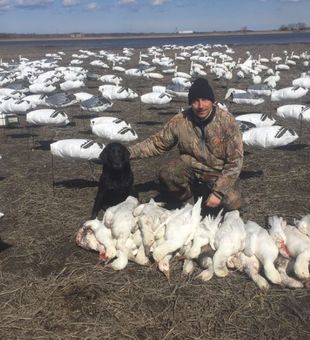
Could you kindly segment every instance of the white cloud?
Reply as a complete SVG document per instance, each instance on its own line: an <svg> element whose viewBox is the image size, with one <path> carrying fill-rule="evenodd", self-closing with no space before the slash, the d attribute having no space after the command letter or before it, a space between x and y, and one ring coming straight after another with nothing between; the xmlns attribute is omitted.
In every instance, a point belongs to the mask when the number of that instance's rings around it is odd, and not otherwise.
<svg viewBox="0 0 310 340"><path fill-rule="evenodd" d="M300 0L280 0L283 2L300 2Z"/></svg>
<svg viewBox="0 0 310 340"><path fill-rule="evenodd" d="M131 4L135 4L136 2L136 0L120 0L119 3L119 4L124 5Z"/></svg>
<svg viewBox="0 0 310 340"><path fill-rule="evenodd" d="M151 2L153 6L159 6L163 4L169 0L152 0Z"/></svg>
<svg viewBox="0 0 310 340"><path fill-rule="evenodd" d="M75 6L79 4L81 2L78 0L63 0L63 6L68 7Z"/></svg>
<svg viewBox="0 0 310 340"><path fill-rule="evenodd" d="M97 3L96 2L92 2L90 3L85 7L89 10L92 11L97 9L98 7Z"/></svg>
<svg viewBox="0 0 310 340"><path fill-rule="evenodd" d="M17 0L16 3L16 7L43 7L51 4L55 1L53 0Z"/></svg>
<svg viewBox="0 0 310 340"><path fill-rule="evenodd" d="M33 9L38 8L47 7L51 5L56 1L54 0L0 0L0 10L7 10L16 8Z"/></svg>
<svg viewBox="0 0 310 340"><path fill-rule="evenodd" d="M7 0L0 0L0 10L7 10L11 8L11 2L13 1Z"/></svg>

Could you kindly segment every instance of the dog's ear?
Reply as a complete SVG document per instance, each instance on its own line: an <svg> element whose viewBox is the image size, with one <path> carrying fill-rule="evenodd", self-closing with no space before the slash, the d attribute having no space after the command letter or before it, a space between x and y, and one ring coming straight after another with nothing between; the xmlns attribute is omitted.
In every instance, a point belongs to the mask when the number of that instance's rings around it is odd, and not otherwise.
<svg viewBox="0 0 310 340"><path fill-rule="evenodd" d="M108 161L108 153L106 149L106 146L101 153L100 152L99 158L102 162L102 165L106 165Z"/></svg>
<svg viewBox="0 0 310 340"><path fill-rule="evenodd" d="M124 154L123 152L125 162L129 162L130 158L130 152L129 151L125 146L124 150Z"/></svg>

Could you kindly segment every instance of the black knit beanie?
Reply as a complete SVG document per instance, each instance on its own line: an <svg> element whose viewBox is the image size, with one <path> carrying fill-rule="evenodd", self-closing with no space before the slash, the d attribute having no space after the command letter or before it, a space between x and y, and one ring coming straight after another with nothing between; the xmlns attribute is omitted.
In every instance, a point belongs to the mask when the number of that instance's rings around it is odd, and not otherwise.
<svg viewBox="0 0 310 340"><path fill-rule="evenodd" d="M194 100L198 99L207 99L215 103L215 99L213 91L207 80L203 78L197 78L192 84L189 90L188 97L188 102L190 106Z"/></svg>

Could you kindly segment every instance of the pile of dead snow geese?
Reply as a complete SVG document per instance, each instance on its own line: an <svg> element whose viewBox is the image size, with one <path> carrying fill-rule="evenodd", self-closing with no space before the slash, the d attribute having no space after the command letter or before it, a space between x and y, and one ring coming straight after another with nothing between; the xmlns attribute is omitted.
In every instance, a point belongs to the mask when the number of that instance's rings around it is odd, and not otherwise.
<svg viewBox="0 0 310 340"><path fill-rule="evenodd" d="M106 209L102 220L96 219L86 221L78 231L76 237L76 243L82 248L99 252L99 259L115 270L123 270L130 261L146 266L152 262L156 263L159 269L169 279L169 264L171 259L176 256L183 260L183 273L189 275L199 268L201 272L196 277L206 282L214 276L223 277L228 276L231 269L244 272L255 282L260 289L268 289L270 283L284 287L297 288L308 287L310 276L309 272L310 250L310 213L298 220L294 219L294 225L290 225L280 216L271 216L268 220L268 230L253 221L244 222L238 210L226 212L220 211L217 216L201 216L201 208L202 198L198 199L194 205L188 204L179 209L171 210L164 208L162 204L151 199L148 203L140 204L136 198L129 196L124 202ZM293 269L291 274L287 269L290 265Z"/></svg>

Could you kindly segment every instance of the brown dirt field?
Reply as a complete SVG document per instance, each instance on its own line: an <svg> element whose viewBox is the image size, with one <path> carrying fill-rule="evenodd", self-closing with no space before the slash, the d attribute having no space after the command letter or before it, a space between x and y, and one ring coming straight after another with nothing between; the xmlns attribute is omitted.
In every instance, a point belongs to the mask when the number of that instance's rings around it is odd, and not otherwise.
<svg viewBox="0 0 310 340"><path fill-rule="evenodd" d="M54 188L49 144L55 140L73 137L99 139L91 135L89 128L90 112L81 112L77 104L64 109L75 126L53 129L44 127L7 129L0 129L0 211L6 214L0 220L0 234L2 239L14 246L0 253L0 333L2 339L226 339L310 339L310 291L305 289L293 290L272 286L268 292L262 292L243 274L232 272L227 278L213 278L209 283L202 283L194 278L181 276L181 263L173 260L170 284L157 269L130 264L123 271L117 272L97 264L97 254L77 247L74 240L78 228L89 218L98 182L93 180L87 163L54 159ZM288 147L268 150L245 147L245 159L241 179L241 186L246 202L243 214L244 221L251 219L264 226L265 216L278 214L291 221L310 212L310 123L303 123L301 138ZM117 116L130 122L142 140L157 130L181 107L187 107L184 99L173 100L167 109L154 109L137 101L115 101L112 109L101 114ZM145 200L157 194L154 180L160 164L173 156L174 151L163 156L133 162L135 182L141 198ZM247 50L257 57L259 53L268 59L272 52L283 55L283 50L299 53L309 49L309 45L236 46L234 58L244 58ZM33 59L42 59L46 53L58 51L51 48L27 48L0 47L0 55L5 62L20 55ZM268 98L265 103L255 107L226 103L232 113L265 112L273 115L280 103L271 103ZM126 85L142 94L150 91L152 85L168 84L170 75L161 80L135 79L123 76ZM299 63L288 71L282 71L278 88L287 86L306 69ZM226 92L225 82L214 80L210 72L208 78L214 88L217 98L221 100ZM300 122L277 119L279 123L300 133ZM60 49L67 53L60 65L68 65L73 53L79 53L77 49ZM249 79L230 83L229 87L247 88ZM87 92L97 93L98 82L87 81ZM181 62L178 70L188 72L189 61ZM126 67L137 65L138 50ZM112 72L89 67L90 71L102 74ZM100 166L95 164L95 179L99 178ZM310 103L309 94L297 103Z"/></svg>

